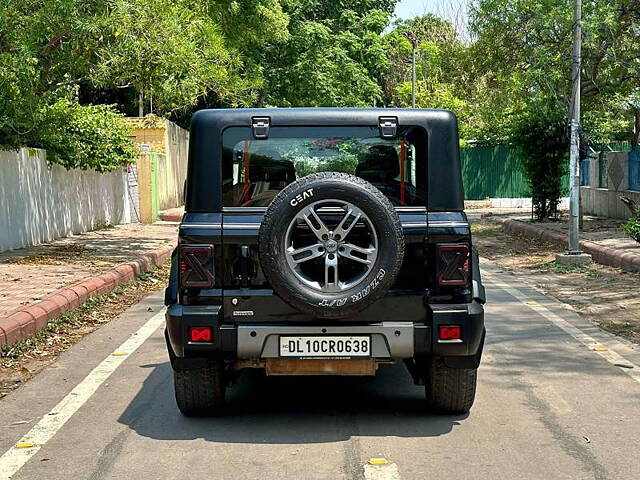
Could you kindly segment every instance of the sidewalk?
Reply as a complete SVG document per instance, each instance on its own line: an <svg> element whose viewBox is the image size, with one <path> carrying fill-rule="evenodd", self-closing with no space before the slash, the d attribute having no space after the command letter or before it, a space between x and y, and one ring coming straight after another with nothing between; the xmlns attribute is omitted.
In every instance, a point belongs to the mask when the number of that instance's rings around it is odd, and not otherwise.
<svg viewBox="0 0 640 480"><path fill-rule="evenodd" d="M169 256L177 237L177 225L160 223L153 224L130 224L68 237L48 244L0 253L0 345L25 338L39 329L50 319L69 309L76 307L89 297L98 294L106 293L122 283L164 261Z"/></svg>

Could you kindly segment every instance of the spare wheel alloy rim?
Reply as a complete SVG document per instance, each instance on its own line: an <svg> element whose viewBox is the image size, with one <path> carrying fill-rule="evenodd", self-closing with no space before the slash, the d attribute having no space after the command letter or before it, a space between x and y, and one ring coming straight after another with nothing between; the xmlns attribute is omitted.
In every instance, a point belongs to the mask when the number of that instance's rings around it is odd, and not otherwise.
<svg viewBox="0 0 640 480"><path fill-rule="evenodd" d="M284 240L284 250L288 265L296 277L306 285L317 291L328 293L333 293L348 290L363 282L373 268L377 259L379 244L376 230L368 216L358 207L347 201L332 199L313 202L296 214L289 224Z"/></svg>

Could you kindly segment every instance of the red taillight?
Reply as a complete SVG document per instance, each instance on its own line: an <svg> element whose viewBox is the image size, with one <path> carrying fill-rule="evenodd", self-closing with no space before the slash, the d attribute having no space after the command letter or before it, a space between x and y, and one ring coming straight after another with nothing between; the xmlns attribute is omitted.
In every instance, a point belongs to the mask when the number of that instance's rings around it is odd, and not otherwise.
<svg viewBox="0 0 640 480"><path fill-rule="evenodd" d="M212 342L212 332L211 327L189 327L189 338L191 342Z"/></svg>
<svg viewBox="0 0 640 480"><path fill-rule="evenodd" d="M213 265L213 247L210 245L185 245L180 248L179 256L180 276L181 287L185 288L210 288L214 286Z"/></svg>
<svg viewBox="0 0 640 480"><path fill-rule="evenodd" d="M453 341L462 340L462 330L461 326L457 325L440 325L439 328L439 340L446 341Z"/></svg>
<svg viewBox="0 0 640 480"><path fill-rule="evenodd" d="M470 278L470 264L469 247L466 245L438 245L436 251L438 266L437 283L441 286L464 286L469 284Z"/></svg>

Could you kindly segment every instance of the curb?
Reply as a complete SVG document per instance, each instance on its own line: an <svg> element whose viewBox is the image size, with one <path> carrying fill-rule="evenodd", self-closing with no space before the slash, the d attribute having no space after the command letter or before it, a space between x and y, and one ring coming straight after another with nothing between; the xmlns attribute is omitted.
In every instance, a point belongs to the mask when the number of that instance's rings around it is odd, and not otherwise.
<svg viewBox="0 0 640 480"><path fill-rule="evenodd" d="M583 251L592 255L593 259L598 263L618 268L633 273L640 273L640 254L618 250L610 247L604 246L588 240L583 240L578 243ZM501 228L505 231L543 240L564 246L568 244L568 236L564 234L530 224L511 219L494 218L490 221L500 224Z"/></svg>
<svg viewBox="0 0 640 480"><path fill-rule="evenodd" d="M159 218L163 221L177 222L181 222L182 218L184 214L184 209L170 209L163 211L159 212Z"/></svg>
<svg viewBox="0 0 640 480"><path fill-rule="evenodd" d="M5 317L0 319L0 346L13 344L32 336L39 330L45 327L49 321L70 310L77 308L90 298L112 292L117 286L129 282L139 275L161 265L166 259L170 257L175 245L169 243L142 255L138 259L118 265L113 269L84 279L77 283L54 292L38 302L15 310Z"/></svg>

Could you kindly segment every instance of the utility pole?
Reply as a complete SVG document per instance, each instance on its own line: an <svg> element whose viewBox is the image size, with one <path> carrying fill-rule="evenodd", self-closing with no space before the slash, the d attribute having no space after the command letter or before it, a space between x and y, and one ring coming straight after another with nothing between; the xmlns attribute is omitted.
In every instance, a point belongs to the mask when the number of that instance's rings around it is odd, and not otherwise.
<svg viewBox="0 0 640 480"><path fill-rule="evenodd" d="M417 46L415 40L412 43L412 108L416 108L416 50Z"/></svg>
<svg viewBox="0 0 640 480"><path fill-rule="evenodd" d="M581 0L575 0L574 9L573 47L572 88L572 95L570 109L570 131L571 135L570 146L570 206L569 239L568 250L566 254L557 256L556 260L562 263L583 264L591 262L591 255L582 254L579 244L580 188L579 139L581 107L581 58L582 36L581 27L582 7Z"/></svg>
<svg viewBox="0 0 640 480"><path fill-rule="evenodd" d="M573 83L570 126L571 130L570 161L570 208L569 243L569 253L580 253L579 246L579 185L580 181L579 174L579 136L581 105L581 43L582 39L581 30L581 0L575 0L574 18L573 53L573 73L572 77Z"/></svg>
<svg viewBox="0 0 640 480"><path fill-rule="evenodd" d="M411 104L412 108L416 108L416 82L417 84L416 75L416 61L418 41L418 37L416 31L409 29L402 32L402 34L410 43L412 47L412 59L411 63L412 69L412 77Z"/></svg>

